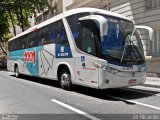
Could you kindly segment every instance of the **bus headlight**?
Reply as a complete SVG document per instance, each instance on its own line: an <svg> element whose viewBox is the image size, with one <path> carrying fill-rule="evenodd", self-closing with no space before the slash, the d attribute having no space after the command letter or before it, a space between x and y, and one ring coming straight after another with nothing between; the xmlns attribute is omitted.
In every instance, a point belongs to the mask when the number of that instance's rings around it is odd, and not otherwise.
<svg viewBox="0 0 160 120"><path fill-rule="evenodd" d="M106 65L96 64L92 63L95 67L101 69L110 73L115 74L119 72L121 71L110 67Z"/></svg>
<svg viewBox="0 0 160 120"><path fill-rule="evenodd" d="M97 63L93 63L92 61L93 66L100 69L104 70L108 70L108 66L99 64Z"/></svg>
<svg viewBox="0 0 160 120"><path fill-rule="evenodd" d="M113 74L119 73L120 71L116 69L112 68L109 69L111 70L107 71Z"/></svg>
<svg viewBox="0 0 160 120"><path fill-rule="evenodd" d="M101 69L110 73L115 74L121 71L107 66L101 66Z"/></svg>

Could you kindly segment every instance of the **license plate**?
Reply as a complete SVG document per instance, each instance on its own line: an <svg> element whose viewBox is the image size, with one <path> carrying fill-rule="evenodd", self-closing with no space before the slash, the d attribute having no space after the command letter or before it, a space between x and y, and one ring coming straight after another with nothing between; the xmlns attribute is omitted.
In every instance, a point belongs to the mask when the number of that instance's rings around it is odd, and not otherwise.
<svg viewBox="0 0 160 120"><path fill-rule="evenodd" d="M128 84L135 84L137 82L136 79L133 79L129 80Z"/></svg>

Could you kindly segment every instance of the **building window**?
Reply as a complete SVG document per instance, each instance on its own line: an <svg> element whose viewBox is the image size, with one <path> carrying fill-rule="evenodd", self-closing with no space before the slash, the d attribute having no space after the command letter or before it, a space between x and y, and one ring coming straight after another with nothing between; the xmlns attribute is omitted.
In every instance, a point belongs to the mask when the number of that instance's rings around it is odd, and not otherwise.
<svg viewBox="0 0 160 120"><path fill-rule="evenodd" d="M146 4L146 10L148 10L160 7L160 0L145 0Z"/></svg>

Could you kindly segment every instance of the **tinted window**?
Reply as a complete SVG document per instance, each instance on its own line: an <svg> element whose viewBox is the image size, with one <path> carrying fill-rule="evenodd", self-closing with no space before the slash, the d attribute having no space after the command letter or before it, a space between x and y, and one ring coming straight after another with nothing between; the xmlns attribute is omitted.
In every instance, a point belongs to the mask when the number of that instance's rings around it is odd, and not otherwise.
<svg viewBox="0 0 160 120"><path fill-rule="evenodd" d="M65 30L64 25L62 21L57 21L59 22L55 23L56 28L55 33L56 31L56 43L59 44L68 45L68 40L67 35Z"/></svg>
<svg viewBox="0 0 160 120"><path fill-rule="evenodd" d="M23 36L11 41L8 43L8 50L10 51L14 51L24 49L26 48L27 40L27 35L26 35L24 36Z"/></svg>
<svg viewBox="0 0 160 120"><path fill-rule="evenodd" d="M68 45L68 40L67 35L65 30L64 25L62 21L62 20L55 22L45 27L40 29L38 34L41 44L44 45L53 43L60 44Z"/></svg>
<svg viewBox="0 0 160 120"><path fill-rule="evenodd" d="M9 41L8 46L8 50L11 52L13 49L13 41Z"/></svg>
<svg viewBox="0 0 160 120"><path fill-rule="evenodd" d="M89 54L96 56L97 54L96 45L96 41L98 37L99 33L96 23L91 20L87 20L89 21L85 21L81 22L81 34L80 32L81 36L81 41L82 45L81 50Z"/></svg>
<svg viewBox="0 0 160 120"><path fill-rule="evenodd" d="M27 48L34 47L38 45L38 41L37 38L38 40L38 35L36 31L29 33L28 38L27 44Z"/></svg>
<svg viewBox="0 0 160 120"><path fill-rule="evenodd" d="M55 43L55 37L56 39L55 34L55 23L53 23L45 27L45 31L44 40L44 45L52 43Z"/></svg>
<svg viewBox="0 0 160 120"><path fill-rule="evenodd" d="M89 15L89 13L82 13L84 14L79 14L73 15L68 17L67 20L71 29L73 36L75 40L75 42L78 48L81 48L80 34L81 30L81 25L79 19L81 17Z"/></svg>
<svg viewBox="0 0 160 120"><path fill-rule="evenodd" d="M13 51L29 48L39 46L45 45L53 43L58 44L69 45L67 35L62 20L55 22L44 27L32 32L27 35L21 37L11 41L8 44L8 49L9 51Z"/></svg>
<svg viewBox="0 0 160 120"><path fill-rule="evenodd" d="M40 46L45 45L47 43L45 39L45 27L42 28L37 31L37 36L38 34L37 39L37 45Z"/></svg>
<svg viewBox="0 0 160 120"><path fill-rule="evenodd" d="M20 45L19 49L26 49L27 45L27 36L29 35L25 35L25 36L20 37Z"/></svg>
<svg viewBox="0 0 160 120"><path fill-rule="evenodd" d="M78 48L84 52L85 52L92 55L96 56L97 55L96 42L96 38L99 38L100 33L99 33L96 23L92 21L89 21L89 20L85 22L86 21L81 22L80 23L79 18L90 15L88 13L84 13L82 14L78 14L68 17L67 20L71 29L73 36L75 40L75 42Z"/></svg>

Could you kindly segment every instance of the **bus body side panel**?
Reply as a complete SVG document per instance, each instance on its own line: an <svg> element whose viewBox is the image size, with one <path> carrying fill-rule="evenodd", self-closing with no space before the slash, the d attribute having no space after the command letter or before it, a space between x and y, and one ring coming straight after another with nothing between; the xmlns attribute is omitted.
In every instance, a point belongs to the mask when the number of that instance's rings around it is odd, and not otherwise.
<svg viewBox="0 0 160 120"><path fill-rule="evenodd" d="M75 59L75 63L76 79L76 83L81 85L90 87L94 88L98 88L99 76L99 69L94 66L96 64L98 64L98 62L97 58L93 57L92 57L88 55L81 54L80 57L76 57Z"/></svg>
<svg viewBox="0 0 160 120"><path fill-rule="evenodd" d="M50 45L45 45L42 50L38 52L39 66L38 64L39 68L39 73L37 74L41 77L52 78L56 78L54 77L55 67L55 62L54 64L55 58L55 44L48 44Z"/></svg>
<svg viewBox="0 0 160 120"><path fill-rule="evenodd" d="M11 72L14 72L14 62L15 64L14 60L8 59L7 62L7 70Z"/></svg>
<svg viewBox="0 0 160 120"><path fill-rule="evenodd" d="M48 78L56 80L58 79L57 76L57 72L59 65L65 65L69 68L71 75L73 78L74 80L74 72L73 74L74 66L74 59L71 52L70 46L63 45L59 44L52 44L48 45L45 45L43 49L38 53L39 59L39 76L44 78Z"/></svg>
<svg viewBox="0 0 160 120"><path fill-rule="evenodd" d="M12 60L9 50L7 53L7 70L13 72L14 72L14 60Z"/></svg>
<svg viewBox="0 0 160 120"><path fill-rule="evenodd" d="M39 47L37 47L25 49L16 51L10 52L10 60L8 61L9 65L12 64L12 66L8 66L8 68L12 71L14 71L14 67L16 63L17 64L19 69L19 71L22 75L23 74L34 76L38 76L39 70L39 65L38 52L42 50L43 47L41 46Z"/></svg>

